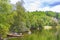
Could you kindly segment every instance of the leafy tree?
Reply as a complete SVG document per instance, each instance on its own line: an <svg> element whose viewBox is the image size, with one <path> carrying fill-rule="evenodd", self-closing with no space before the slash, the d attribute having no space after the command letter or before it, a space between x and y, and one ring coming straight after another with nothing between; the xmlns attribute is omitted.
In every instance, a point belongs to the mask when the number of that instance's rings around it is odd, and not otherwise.
<svg viewBox="0 0 60 40"><path fill-rule="evenodd" d="M11 9L12 7L9 1L10 0L0 0L0 13L7 13L11 12Z"/></svg>
<svg viewBox="0 0 60 40"><path fill-rule="evenodd" d="M9 31L9 24L2 24L1 22L0 27L0 36L4 38L5 38Z"/></svg>
<svg viewBox="0 0 60 40"><path fill-rule="evenodd" d="M25 19L26 21L25 17L26 18L25 14L25 10L21 2L18 1L16 4L16 11L17 15L15 16L14 17L15 20L13 25L14 27L13 28L13 32L19 32L17 33L22 32L23 28L26 26L26 22Z"/></svg>
<svg viewBox="0 0 60 40"><path fill-rule="evenodd" d="M47 11L46 14L48 16L52 17L56 17L56 13L51 11Z"/></svg>
<svg viewBox="0 0 60 40"><path fill-rule="evenodd" d="M0 33L1 37L6 37L3 35L6 35L8 33L10 25L8 21L9 21L10 15L9 15L11 12L11 8L12 8L10 4L9 0L0 0Z"/></svg>

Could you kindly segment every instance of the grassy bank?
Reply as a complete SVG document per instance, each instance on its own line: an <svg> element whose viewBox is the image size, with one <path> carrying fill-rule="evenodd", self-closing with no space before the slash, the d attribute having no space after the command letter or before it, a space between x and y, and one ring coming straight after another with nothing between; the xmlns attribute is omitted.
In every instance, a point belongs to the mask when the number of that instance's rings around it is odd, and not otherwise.
<svg viewBox="0 0 60 40"><path fill-rule="evenodd" d="M31 35L25 35L24 37L14 38L8 39L11 40L60 40L60 34L56 34L56 32L49 30L51 31L47 30L44 30L41 32L32 33Z"/></svg>

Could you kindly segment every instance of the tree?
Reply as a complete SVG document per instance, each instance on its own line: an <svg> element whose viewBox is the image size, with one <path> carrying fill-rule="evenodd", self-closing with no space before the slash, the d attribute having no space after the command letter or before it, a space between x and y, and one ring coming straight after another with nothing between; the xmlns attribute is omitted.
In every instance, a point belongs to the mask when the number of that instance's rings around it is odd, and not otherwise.
<svg viewBox="0 0 60 40"><path fill-rule="evenodd" d="M14 17L15 20L13 25L14 27L13 28L13 32L17 32L18 33L22 32L23 28L26 26L26 22L25 19L26 21L25 16L26 18L25 14L25 10L21 2L18 1L16 4L16 11L17 15L15 16Z"/></svg>
<svg viewBox="0 0 60 40"><path fill-rule="evenodd" d="M9 31L9 24L2 24L1 22L0 27L0 36L4 38L5 38Z"/></svg>
<svg viewBox="0 0 60 40"><path fill-rule="evenodd" d="M11 8L12 8L10 4L9 0L0 0L0 33L1 37L6 37L7 32L8 34L9 28L10 26L8 20L9 22L9 16L8 16L11 12Z"/></svg>
<svg viewBox="0 0 60 40"><path fill-rule="evenodd" d="M11 9L12 7L9 1L10 0L0 0L0 13L7 13L11 12Z"/></svg>
<svg viewBox="0 0 60 40"><path fill-rule="evenodd" d="M56 13L51 11L47 11L46 14L48 16L52 17L56 17Z"/></svg>

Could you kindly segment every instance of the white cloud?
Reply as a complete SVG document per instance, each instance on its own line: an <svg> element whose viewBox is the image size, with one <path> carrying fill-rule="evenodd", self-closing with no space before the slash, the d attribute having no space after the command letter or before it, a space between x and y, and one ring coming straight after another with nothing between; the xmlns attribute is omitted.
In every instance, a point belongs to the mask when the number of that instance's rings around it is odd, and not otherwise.
<svg viewBox="0 0 60 40"><path fill-rule="evenodd" d="M56 12L60 12L60 5L56 5L58 6L50 7L38 8L33 6L29 9L27 10L32 11L37 11L35 10L42 11L51 11Z"/></svg>
<svg viewBox="0 0 60 40"><path fill-rule="evenodd" d="M51 8L49 7L40 8L39 11L49 11L60 12L60 5L58 5Z"/></svg>
<svg viewBox="0 0 60 40"><path fill-rule="evenodd" d="M15 3L21 0L19 0L9 0L12 2L10 3L17 4Z"/></svg>
<svg viewBox="0 0 60 40"><path fill-rule="evenodd" d="M43 11L51 11L60 12L60 5L58 5L50 7L49 4L51 4L55 2L60 2L60 0L24 0L25 3L24 6L27 11L36 11L36 10L40 11L38 10ZM11 4L12 3L14 4L18 1L20 0L11 0ZM46 3L48 4L45 4ZM49 6L46 6L47 5Z"/></svg>
<svg viewBox="0 0 60 40"><path fill-rule="evenodd" d="M52 6L51 11L60 12L60 5L58 5L53 7Z"/></svg>
<svg viewBox="0 0 60 40"><path fill-rule="evenodd" d="M45 7L40 9L42 11L50 11L50 8L49 7Z"/></svg>
<svg viewBox="0 0 60 40"><path fill-rule="evenodd" d="M41 4L40 5L40 1L36 0L38 1L35 0L34 2L32 1L31 3L25 4L25 7L27 11L29 10L30 11L34 11L38 9Z"/></svg>
<svg viewBox="0 0 60 40"><path fill-rule="evenodd" d="M25 7L27 10L28 11L36 11L36 10L40 11L38 10L43 11L49 11L60 12L60 5L52 6L54 7L47 6L44 4L42 3L46 2L50 4L54 2L58 1L60 0L52 0L54 1L50 0L36 0L32 3L31 3ZM43 8L41 7L44 6Z"/></svg>

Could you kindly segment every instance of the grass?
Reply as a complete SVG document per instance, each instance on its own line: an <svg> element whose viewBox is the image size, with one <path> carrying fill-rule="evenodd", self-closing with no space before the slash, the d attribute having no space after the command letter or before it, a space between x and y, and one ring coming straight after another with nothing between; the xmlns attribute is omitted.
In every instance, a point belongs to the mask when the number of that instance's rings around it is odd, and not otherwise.
<svg viewBox="0 0 60 40"><path fill-rule="evenodd" d="M11 40L60 40L60 33L57 35L55 35L55 32L50 30L44 30L41 32L32 33L31 35L25 35L24 37L14 38L8 39Z"/></svg>
<svg viewBox="0 0 60 40"><path fill-rule="evenodd" d="M24 34L26 35L24 37L12 38L8 40L60 40L60 28L58 28L56 32L56 30L44 30L41 32L37 32L37 30L34 34L33 32L31 35ZM57 31L57 35L56 33Z"/></svg>

